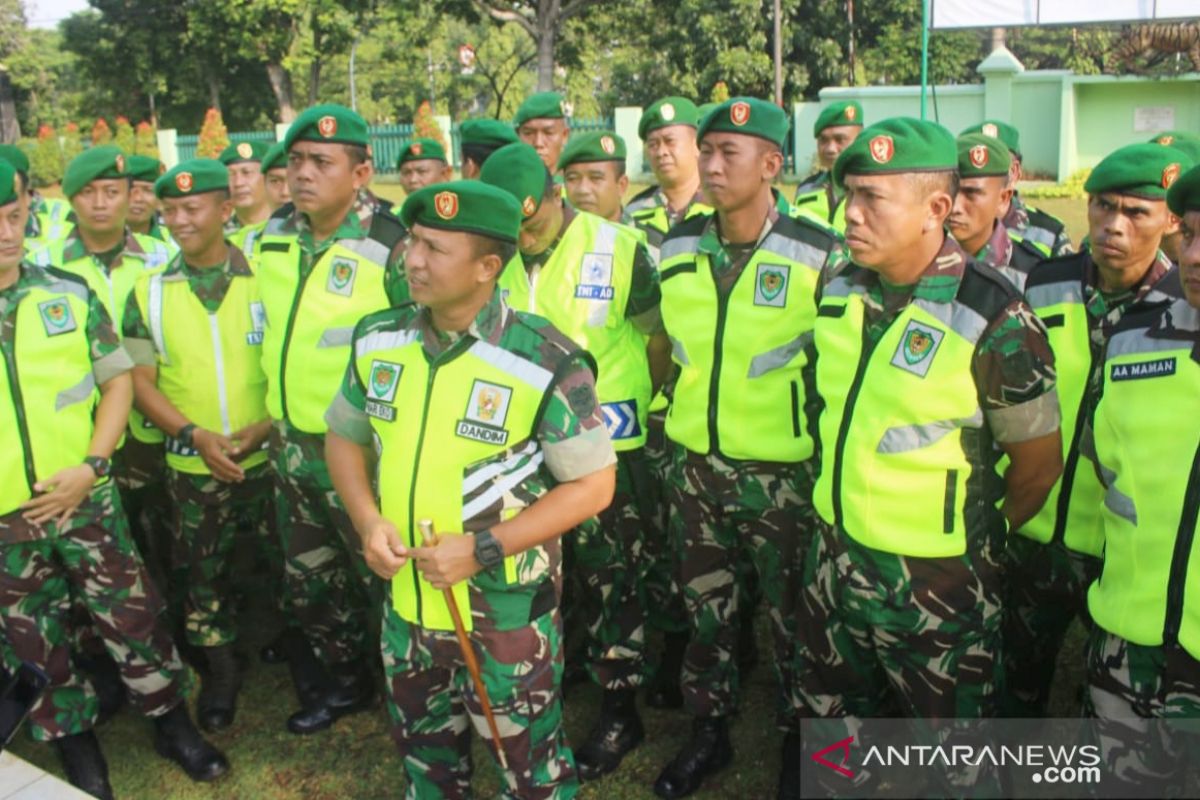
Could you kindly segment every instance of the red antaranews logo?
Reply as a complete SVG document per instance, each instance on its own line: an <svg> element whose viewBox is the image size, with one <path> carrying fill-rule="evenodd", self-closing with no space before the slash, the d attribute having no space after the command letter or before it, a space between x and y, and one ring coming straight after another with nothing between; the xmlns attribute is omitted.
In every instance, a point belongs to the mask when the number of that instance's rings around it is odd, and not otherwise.
<svg viewBox="0 0 1200 800"><path fill-rule="evenodd" d="M877 135L869 143L869 151L873 160L880 164L886 164L893 158L894 152L894 143L892 137L885 135Z"/></svg>
<svg viewBox="0 0 1200 800"><path fill-rule="evenodd" d="M854 740L855 736L851 736L832 744L812 754L811 758L817 763L831 769L847 778L853 778L854 772L845 766L850 763L850 745ZM841 751L843 755L838 764L827 760L824 756L834 751Z"/></svg>
<svg viewBox="0 0 1200 800"><path fill-rule="evenodd" d="M730 118L732 123L737 126L744 126L750 120L751 112L751 108L749 104L743 101L740 101L733 104L730 108Z"/></svg>
<svg viewBox="0 0 1200 800"><path fill-rule="evenodd" d="M449 191L443 191L434 196L434 208L439 217L448 220L452 219L457 215L459 207L459 201L456 193Z"/></svg>

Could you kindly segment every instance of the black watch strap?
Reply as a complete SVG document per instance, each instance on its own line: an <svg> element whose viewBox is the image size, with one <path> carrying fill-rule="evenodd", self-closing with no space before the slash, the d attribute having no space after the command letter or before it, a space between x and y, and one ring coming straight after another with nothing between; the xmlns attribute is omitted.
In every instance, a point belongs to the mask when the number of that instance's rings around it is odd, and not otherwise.
<svg viewBox="0 0 1200 800"><path fill-rule="evenodd" d="M196 425L189 423L180 428L174 438L181 444L188 448L194 448L194 433L196 429Z"/></svg>
<svg viewBox="0 0 1200 800"><path fill-rule="evenodd" d="M485 569L490 569L502 563L505 557L502 545L495 538L489 529L474 533L474 553L476 561Z"/></svg>
<svg viewBox="0 0 1200 800"><path fill-rule="evenodd" d="M107 478L111 472L111 459L98 456L88 456L84 458L84 463L91 467L96 475L97 479Z"/></svg>

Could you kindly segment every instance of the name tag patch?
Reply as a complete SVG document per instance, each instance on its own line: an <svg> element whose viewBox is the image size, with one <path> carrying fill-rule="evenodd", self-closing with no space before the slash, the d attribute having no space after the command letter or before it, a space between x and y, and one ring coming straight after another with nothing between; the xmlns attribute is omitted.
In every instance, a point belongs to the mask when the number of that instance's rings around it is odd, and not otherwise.
<svg viewBox="0 0 1200 800"><path fill-rule="evenodd" d="M914 320L910 320L902 336L899 344L890 362L894 366L924 378L928 372L945 333L944 331Z"/></svg>
<svg viewBox="0 0 1200 800"><path fill-rule="evenodd" d="M612 284L612 268L613 258L612 254L596 253L586 253L581 262L579 284L576 288L575 295L577 299L609 301L613 299L614 291Z"/></svg>
<svg viewBox="0 0 1200 800"><path fill-rule="evenodd" d="M790 269L788 265L778 264L760 263L757 267L755 282L754 306L782 307L786 306L787 291Z"/></svg>
<svg viewBox="0 0 1200 800"><path fill-rule="evenodd" d="M1111 366L1110 377L1113 382L1118 381L1135 380L1174 375L1176 371L1176 357L1171 357L1152 361L1127 364L1115 364Z"/></svg>
<svg viewBox="0 0 1200 800"><path fill-rule="evenodd" d="M348 297L352 294L358 263L355 259L345 258L335 258L331 265L326 288L328 292Z"/></svg>
<svg viewBox="0 0 1200 800"><path fill-rule="evenodd" d="M370 416L389 422L395 422L397 412L395 407L381 402L371 400L367 400L365 404L365 412Z"/></svg>
<svg viewBox="0 0 1200 800"><path fill-rule="evenodd" d="M70 305L65 297L41 302L38 307L47 336L54 336L76 330L77 326Z"/></svg>
<svg viewBox="0 0 1200 800"><path fill-rule="evenodd" d="M455 434L461 437L490 444L503 445L507 442L508 432L504 427L512 395L512 388L476 379L473 383L464 418L459 420L456 424Z"/></svg>

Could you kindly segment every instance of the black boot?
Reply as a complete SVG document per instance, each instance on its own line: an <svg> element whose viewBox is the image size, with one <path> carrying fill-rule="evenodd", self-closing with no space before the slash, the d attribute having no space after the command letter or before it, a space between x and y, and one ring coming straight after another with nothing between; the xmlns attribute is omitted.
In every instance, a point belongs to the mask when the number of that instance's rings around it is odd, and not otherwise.
<svg viewBox="0 0 1200 800"><path fill-rule="evenodd" d="M754 608L739 614L739 625L737 649L737 661L740 679L744 680L757 665L759 660L758 646L755 625L755 619Z"/></svg>
<svg viewBox="0 0 1200 800"><path fill-rule="evenodd" d="M787 733L782 746L781 765L778 787L777 800L800 800L800 774L801 752L799 731L792 730Z"/></svg>
<svg viewBox="0 0 1200 800"><path fill-rule="evenodd" d="M706 777L725 767L732 759L732 752L725 718L720 717L693 719L691 738L659 775L654 785L655 794L666 800L685 797L696 791Z"/></svg>
<svg viewBox="0 0 1200 800"><path fill-rule="evenodd" d="M636 708L636 689L605 690L600 717L584 744L574 751L579 777L583 781L594 780L615 770L625 755L644 740L644 730Z"/></svg>
<svg viewBox="0 0 1200 800"><path fill-rule="evenodd" d="M102 800L112 800L113 794L109 782L107 765L94 732L90 730L84 732L54 740L69 783L84 792Z"/></svg>
<svg viewBox="0 0 1200 800"><path fill-rule="evenodd" d="M319 704L321 698L330 688L330 679L324 667L317 658L304 634L300 630L288 628L281 637L298 702L304 708Z"/></svg>
<svg viewBox="0 0 1200 800"><path fill-rule="evenodd" d="M166 714L154 719L155 729L155 749L160 755L177 763L193 781L204 782L212 781L224 775L229 769L229 764L224 755L203 738L192 722L185 703L181 702Z"/></svg>
<svg viewBox="0 0 1200 800"><path fill-rule="evenodd" d="M217 647L206 648L206 658L209 668L207 673L203 678L197 706L197 716L199 724L205 731L214 732L227 728L233 723L236 711L236 701L241 682L238 664L233 645L229 644Z"/></svg>
<svg viewBox="0 0 1200 800"><path fill-rule="evenodd" d="M288 660L287 643L286 641L287 631L282 632L269 642L261 647L259 651L259 658L262 663L269 664L280 664L284 663Z"/></svg>
<svg viewBox="0 0 1200 800"><path fill-rule="evenodd" d="M92 654L79 654L74 657L76 664L89 678L97 695L99 707L97 725L101 724L115 715L125 703L127 698L125 686L121 678L119 668L107 651Z"/></svg>
<svg viewBox="0 0 1200 800"><path fill-rule="evenodd" d="M374 679L368 668L360 662L345 662L332 666L332 687L320 696L315 703L306 706L288 718L287 727L292 733L300 735L312 734L328 728L341 717L368 709L374 704L376 697L376 688Z"/></svg>
<svg viewBox="0 0 1200 800"><path fill-rule="evenodd" d="M645 701L647 706L659 709L674 709L682 707L683 699L680 683L681 671L689 636L688 632L672 632L664 636L664 650L652 683L647 687Z"/></svg>

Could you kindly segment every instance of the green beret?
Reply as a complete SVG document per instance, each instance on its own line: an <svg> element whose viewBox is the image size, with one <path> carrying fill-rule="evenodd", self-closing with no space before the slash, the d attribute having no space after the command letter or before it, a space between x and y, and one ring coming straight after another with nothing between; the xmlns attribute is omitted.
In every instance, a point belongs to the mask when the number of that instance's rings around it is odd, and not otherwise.
<svg viewBox="0 0 1200 800"><path fill-rule="evenodd" d="M466 147L475 145L496 148L520 141L512 127L498 120L487 118L483 119L469 119L460 124L459 129L461 146Z"/></svg>
<svg viewBox="0 0 1200 800"><path fill-rule="evenodd" d="M1173 182L1167 193L1167 204L1170 211L1177 216L1181 217L1188 211L1200 211L1200 163L1187 171L1183 175Z"/></svg>
<svg viewBox="0 0 1200 800"><path fill-rule="evenodd" d="M18 200L20 179L17 175L17 171L13 164L5 158L0 157L0 206L6 206Z"/></svg>
<svg viewBox="0 0 1200 800"><path fill-rule="evenodd" d="M1113 192L1159 200L1164 199L1168 188L1191 163L1185 154L1173 148L1153 143L1139 143L1120 148L1106 156L1092 171L1084 184L1084 190L1090 194Z"/></svg>
<svg viewBox="0 0 1200 800"><path fill-rule="evenodd" d="M961 131L960 135L976 133L981 133L987 136L998 139L1004 143L1011 153L1019 158L1021 153L1019 132L1013 125L997 120L986 120L981 123L971 126Z"/></svg>
<svg viewBox="0 0 1200 800"><path fill-rule="evenodd" d="M412 161L429 159L447 163L445 150L442 144L432 138L417 138L407 144L398 159L398 166Z"/></svg>
<svg viewBox="0 0 1200 800"><path fill-rule="evenodd" d="M1155 136L1150 141L1158 144L1172 147L1188 156L1194 163L1200 163L1200 136L1182 131L1169 131Z"/></svg>
<svg viewBox="0 0 1200 800"><path fill-rule="evenodd" d="M518 127L528 120L546 118L565 118L569 116L569 108L562 95L558 92L548 91L533 94L526 98L517 111L513 121L514 127Z"/></svg>
<svg viewBox="0 0 1200 800"><path fill-rule="evenodd" d="M709 112L700 123L697 132L697 141L701 140L708 132L726 132L758 137L769 141L782 148L789 130L789 119L787 113L777 106L764 100L750 97L736 97L721 103Z"/></svg>
<svg viewBox="0 0 1200 800"><path fill-rule="evenodd" d="M401 221L409 230L416 224L443 230L460 231L481 235L509 243L516 243L522 219L522 212L518 203L509 192L492 185L475 180L461 181L434 184L418 190L405 199L399 215Z"/></svg>
<svg viewBox="0 0 1200 800"><path fill-rule="evenodd" d="M259 141L243 141L235 144L231 144L222 151L217 158L221 163L227 166L237 163L244 162L260 163L271 147L267 143Z"/></svg>
<svg viewBox="0 0 1200 800"><path fill-rule="evenodd" d="M120 148L114 145L103 145L90 148L74 158L67 166L61 184L64 195L69 199L94 180L120 178L127 177L125 157Z"/></svg>
<svg viewBox="0 0 1200 800"><path fill-rule="evenodd" d="M126 161L126 172L132 180L153 183L157 180L162 173L163 165L158 159L143 155L130 155Z"/></svg>
<svg viewBox="0 0 1200 800"><path fill-rule="evenodd" d="M560 171L572 163L624 162L626 158L626 146L623 138L610 131L591 131L571 137L560 156L557 164Z"/></svg>
<svg viewBox="0 0 1200 800"><path fill-rule="evenodd" d="M908 117L892 117L865 128L854 141L842 151L833 167L833 178L837 185L843 185L844 177L850 174L891 174L917 172L956 171L958 164L958 152L953 134L942 126L934 122Z"/></svg>
<svg viewBox="0 0 1200 800"><path fill-rule="evenodd" d="M1011 159L1008 148L1000 139L980 134L963 134L957 139L958 157L958 170L961 177L992 177L1007 176L1011 166Z"/></svg>
<svg viewBox="0 0 1200 800"><path fill-rule="evenodd" d="M359 114L344 106L336 104L323 104L308 108L297 117L285 135L283 143L286 150L290 150L293 144L298 141L331 142L369 147L369 136L366 122Z"/></svg>
<svg viewBox="0 0 1200 800"><path fill-rule="evenodd" d="M219 190L229 190L229 171L225 164L216 159L198 158L182 162L163 174L155 183L155 195L159 198L169 197L174 198L196 195Z"/></svg>
<svg viewBox="0 0 1200 800"><path fill-rule="evenodd" d="M685 125L694 128L698 125L700 115L697 107L692 101L686 98L677 96L669 96L656 101L643 112L638 125L638 136L643 140L653 131L663 128L676 125Z"/></svg>
<svg viewBox="0 0 1200 800"><path fill-rule="evenodd" d="M14 144L0 144L0 159L9 162L17 172L28 174L30 167L30 162L28 156L21 148Z"/></svg>
<svg viewBox="0 0 1200 800"><path fill-rule="evenodd" d="M830 104L821 111L813 127L813 135L815 139L825 128L837 126L864 126L862 106L856 101L843 101Z"/></svg>
<svg viewBox="0 0 1200 800"><path fill-rule="evenodd" d="M270 146L262 158L260 166L260 170L264 174L271 170L279 168L286 169L287 165L287 150L283 142L278 142Z"/></svg>
<svg viewBox="0 0 1200 800"><path fill-rule="evenodd" d="M540 206L546 185L547 171L535 149L526 143L520 142L502 147L494 152L483 165L479 178L483 182L505 190L515 197L525 218L533 216Z"/></svg>

